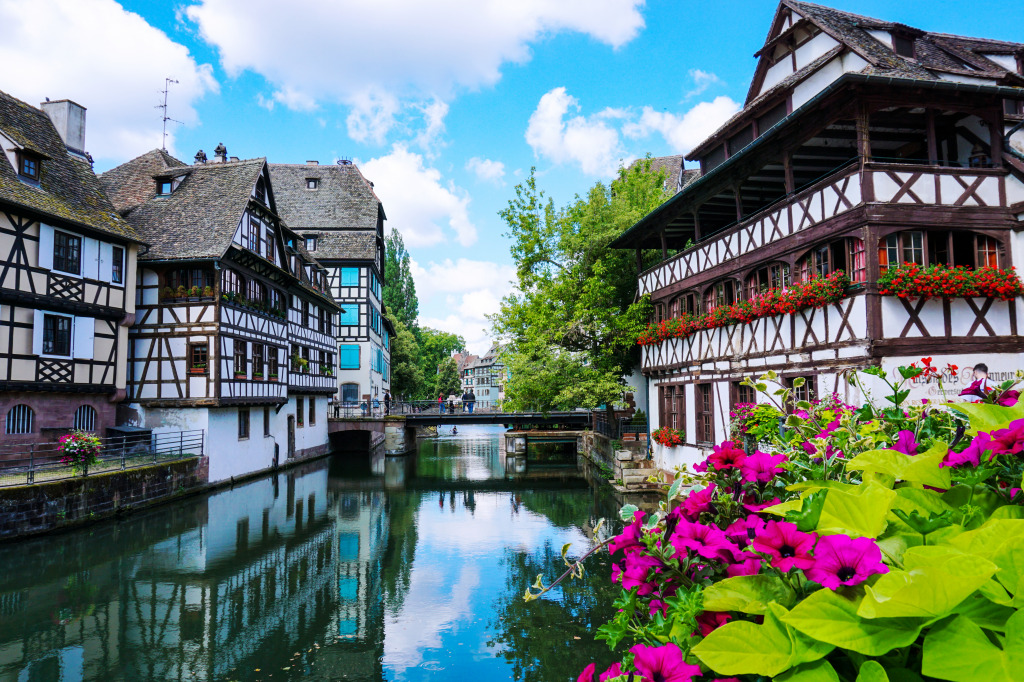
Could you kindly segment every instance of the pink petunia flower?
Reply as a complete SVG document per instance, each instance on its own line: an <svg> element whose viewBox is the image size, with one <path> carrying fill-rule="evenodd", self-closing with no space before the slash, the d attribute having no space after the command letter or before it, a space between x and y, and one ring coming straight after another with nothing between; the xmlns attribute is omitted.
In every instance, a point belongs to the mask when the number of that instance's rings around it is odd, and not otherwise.
<svg viewBox="0 0 1024 682"><path fill-rule="evenodd" d="M642 527L644 515L643 510L637 510L634 514L634 520L624 528L623 533L616 537L613 541L609 543L608 547L611 554L621 550L625 550L629 548L639 546L643 531Z"/></svg>
<svg viewBox="0 0 1024 682"><path fill-rule="evenodd" d="M1024 451L1024 419L1019 419L1011 422L1007 428L994 431L990 433L993 454L1018 454Z"/></svg>
<svg viewBox="0 0 1024 682"><path fill-rule="evenodd" d="M892 445L890 449L912 456L916 455L918 450L919 444L916 440L914 433L908 430L902 430L898 433L896 441Z"/></svg>
<svg viewBox="0 0 1024 682"><path fill-rule="evenodd" d="M881 560L881 552L874 540L865 537L853 538L846 535L832 535L819 538L815 551L814 565L805 571L807 578L835 591L841 585L850 586L860 584L872 575L888 573L889 569Z"/></svg>
<svg viewBox="0 0 1024 682"><path fill-rule="evenodd" d="M722 612L705 611L696 617L699 632L701 636L706 636L732 619L730 613Z"/></svg>
<svg viewBox="0 0 1024 682"><path fill-rule="evenodd" d="M637 592L638 596L645 596L654 592L655 585L649 580L662 564L660 560L654 557L637 552L626 555L621 567L617 564L613 565L612 578L613 582L621 582L622 588L627 591L635 587L639 588Z"/></svg>
<svg viewBox="0 0 1024 682"><path fill-rule="evenodd" d="M594 682L596 674L596 663L589 663L584 669L578 677L577 682Z"/></svg>
<svg viewBox="0 0 1024 682"><path fill-rule="evenodd" d="M761 511L768 507L781 503L780 498L776 497L761 503L754 503L747 500L754 500L753 496L749 496L748 498L745 498L744 509L750 512L756 513Z"/></svg>
<svg viewBox="0 0 1024 682"><path fill-rule="evenodd" d="M810 553L814 546L816 539L816 534L800 532L795 523L769 520L764 529L756 535L752 542L753 549L769 556L773 567L783 572L787 572L793 568L806 569L814 565L814 560Z"/></svg>
<svg viewBox="0 0 1024 682"><path fill-rule="evenodd" d="M679 522L670 537L669 541L678 553L684 554L691 551L705 558L728 562L732 561L738 557L739 550L733 543L729 541L724 532L717 528L712 526L689 522L684 520Z"/></svg>
<svg viewBox="0 0 1024 682"><path fill-rule="evenodd" d="M778 474L785 470L778 465L786 460L786 456L782 454L772 455L757 450L753 455L746 457L741 467L743 480L749 482L770 482Z"/></svg>
<svg viewBox="0 0 1024 682"><path fill-rule="evenodd" d="M691 521L696 521L702 512L710 511L716 486L716 484L712 483L701 490L692 490L683 501L682 508L682 515L687 519Z"/></svg>
<svg viewBox="0 0 1024 682"><path fill-rule="evenodd" d="M616 678L625 674L621 667L621 662L615 662L604 672L599 676L599 682L604 682L607 680Z"/></svg>
<svg viewBox="0 0 1024 682"><path fill-rule="evenodd" d="M979 432L971 441L969 445L961 452L950 451L944 458L941 466L950 467L955 467L967 464L976 467L980 465L980 462L986 453L990 453L997 445L993 444L989 433Z"/></svg>
<svg viewBox="0 0 1024 682"><path fill-rule="evenodd" d="M761 529L765 524L764 520L755 514L749 514L746 518L738 519L732 523L726 528L725 532L728 537L739 545L744 547L750 543L757 531Z"/></svg>
<svg viewBox="0 0 1024 682"><path fill-rule="evenodd" d="M746 457L746 453L741 449L732 441L725 441L720 444L713 447L713 453L707 458L707 462L713 466L715 470L723 470L733 468L737 468L742 464Z"/></svg>
<svg viewBox="0 0 1024 682"><path fill-rule="evenodd" d="M643 676L645 682L692 682L693 678L701 674L700 665L687 664L684 660L682 651L675 643L669 643L662 646L655 647L639 644L631 648L630 652L634 654L634 666L639 674Z"/></svg>
<svg viewBox="0 0 1024 682"><path fill-rule="evenodd" d="M742 560L738 561L727 566L726 572L728 577L734 577L759 574L763 561L755 555L748 553L741 553Z"/></svg>

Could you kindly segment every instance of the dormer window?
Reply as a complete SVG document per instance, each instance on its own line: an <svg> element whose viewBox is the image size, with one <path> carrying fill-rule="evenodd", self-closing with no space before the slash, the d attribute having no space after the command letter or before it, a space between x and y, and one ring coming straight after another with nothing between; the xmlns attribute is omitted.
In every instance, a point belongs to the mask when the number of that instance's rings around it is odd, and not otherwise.
<svg viewBox="0 0 1024 682"><path fill-rule="evenodd" d="M317 245L317 236L306 236L305 239L305 247L307 251L312 252L316 251Z"/></svg>
<svg viewBox="0 0 1024 682"><path fill-rule="evenodd" d="M254 191L255 198L259 203L266 204L266 188L265 183L262 177L257 180L255 187L255 193Z"/></svg>
<svg viewBox="0 0 1024 682"><path fill-rule="evenodd" d="M171 194L173 190L173 182L169 179L163 180L157 180L157 195L162 196L166 196Z"/></svg>
<svg viewBox="0 0 1024 682"><path fill-rule="evenodd" d="M893 34L893 47L896 54L902 57L913 58L915 57L914 40L910 37Z"/></svg>
<svg viewBox="0 0 1024 682"><path fill-rule="evenodd" d="M38 181L40 169L41 161L39 157L30 153L22 152L18 156L18 172L21 177L34 181Z"/></svg>
<svg viewBox="0 0 1024 682"><path fill-rule="evenodd" d="M306 185L307 189L314 190L318 189L320 180L317 178L306 178Z"/></svg>

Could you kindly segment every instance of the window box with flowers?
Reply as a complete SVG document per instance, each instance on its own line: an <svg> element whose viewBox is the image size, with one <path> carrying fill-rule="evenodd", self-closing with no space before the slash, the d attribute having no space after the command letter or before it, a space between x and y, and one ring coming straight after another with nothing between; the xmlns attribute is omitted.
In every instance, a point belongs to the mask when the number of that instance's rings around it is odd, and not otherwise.
<svg viewBox="0 0 1024 682"><path fill-rule="evenodd" d="M292 370L297 372L308 373L309 365L308 360L297 355L293 355L291 358L292 362Z"/></svg>
<svg viewBox="0 0 1024 682"><path fill-rule="evenodd" d="M884 296L893 296L906 299L953 298L996 298L1009 301L1024 294L1024 286L1014 268L982 267L975 270L966 266L950 266L938 264L925 267L915 263L904 263L885 270L878 281L879 293Z"/></svg>
<svg viewBox="0 0 1024 682"><path fill-rule="evenodd" d="M685 440L685 435L684 431L671 428L672 427L663 427L656 430L652 433L652 437L655 442L666 447L676 447L684 444Z"/></svg>
<svg viewBox="0 0 1024 682"><path fill-rule="evenodd" d="M198 362L189 367L189 374L207 374L207 364L202 362Z"/></svg>
<svg viewBox="0 0 1024 682"><path fill-rule="evenodd" d="M333 370L331 366L326 364L320 364L320 374L327 376L333 376Z"/></svg>
<svg viewBox="0 0 1024 682"><path fill-rule="evenodd" d="M234 378L237 379L246 379L248 378L246 373L244 372L237 372L237 370L234 374Z"/></svg>
<svg viewBox="0 0 1024 682"><path fill-rule="evenodd" d="M253 379L256 380L263 380L265 375L261 372L254 372L253 375Z"/></svg>

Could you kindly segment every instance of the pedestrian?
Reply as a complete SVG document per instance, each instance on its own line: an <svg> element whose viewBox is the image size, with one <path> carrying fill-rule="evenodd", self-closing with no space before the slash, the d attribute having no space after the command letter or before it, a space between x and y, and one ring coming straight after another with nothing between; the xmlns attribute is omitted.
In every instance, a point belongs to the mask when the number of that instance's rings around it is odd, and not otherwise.
<svg viewBox="0 0 1024 682"><path fill-rule="evenodd" d="M468 403L469 407L468 412L472 414L475 406L476 397L472 387L469 392Z"/></svg>
<svg viewBox="0 0 1024 682"><path fill-rule="evenodd" d="M442 415L444 412L444 399L443 394L439 394L438 401L439 411Z"/></svg>
<svg viewBox="0 0 1024 682"><path fill-rule="evenodd" d="M450 395L448 403L449 413L454 415L455 411L454 395Z"/></svg>
<svg viewBox="0 0 1024 682"><path fill-rule="evenodd" d="M361 402L360 407L362 416L364 419L367 415L368 409L368 405L366 400L365 399Z"/></svg>
<svg viewBox="0 0 1024 682"><path fill-rule="evenodd" d="M463 407L463 412L471 411L471 407L469 403L469 392L464 390L464 392L461 398Z"/></svg>
<svg viewBox="0 0 1024 682"><path fill-rule="evenodd" d="M376 417L380 415L380 408L381 406L379 398L374 397L373 402L373 413Z"/></svg>
<svg viewBox="0 0 1024 682"><path fill-rule="evenodd" d="M960 392L960 396L964 397L967 402L981 402L992 389L988 376L988 368L986 364L982 363L977 363L973 369L973 376L974 380L969 387Z"/></svg>
<svg viewBox="0 0 1024 682"><path fill-rule="evenodd" d="M388 389L385 393L384 399L385 411L385 415L390 415L392 401L392 397Z"/></svg>

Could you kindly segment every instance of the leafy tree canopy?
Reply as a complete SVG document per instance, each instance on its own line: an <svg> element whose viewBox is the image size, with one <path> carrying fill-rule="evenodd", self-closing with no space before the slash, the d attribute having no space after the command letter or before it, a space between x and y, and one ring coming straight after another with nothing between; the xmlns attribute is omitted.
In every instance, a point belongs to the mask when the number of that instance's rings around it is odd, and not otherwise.
<svg viewBox="0 0 1024 682"><path fill-rule="evenodd" d="M413 277L411 273L410 256L404 245L401 235L396 229L392 228L385 241L385 247L383 303L392 314L392 319L400 321L410 330L417 326L418 310L418 301Z"/></svg>
<svg viewBox="0 0 1024 682"><path fill-rule="evenodd" d="M435 379L434 390L433 392L435 396L442 395L446 398L450 395L457 395L461 394L461 383L455 359L450 356L442 361L438 369Z"/></svg>
<svg viewBox="0 0 1024 682"><path fill-rule="evenodd" d="M650 318L651 304L646 297L636 300L636 268L633 252L608 248L610 242L669 197L664 189L665 170L652 170L649 158L621 171L609 186L600 182L560 210L537 186L535 172L515 188L516 196L500 214L508 226L512 255L517 268L517 291L503 299L500 310L491 320L496 336L510 341L503 358L509 369L505 397L514 409L549 409L594 408L620 399L624 377L640 360L635 340Z"/></svg>
<svg viewBox="0 0 1024 682"><path fill-rule="evenodd" d="M391 385L392 393L398 396L406 397L414 395L421 387L424 382L424 376L420 364L420 347L414 334L402 321L393 316L390 310L386 308L386 314L396 329L391 344Z"/></svg>
<svg viewBox="0 0 1024 682"><path fill-rule="evenodd" d="M445 332L426 327L415 329L419 344L420 354L420 368L423 378L417 393L417 399L437 400L438 394L435 378L442 363L448 359L455 353L462 353L466 352L464 339L459 335L449 332Z"/></svg>

